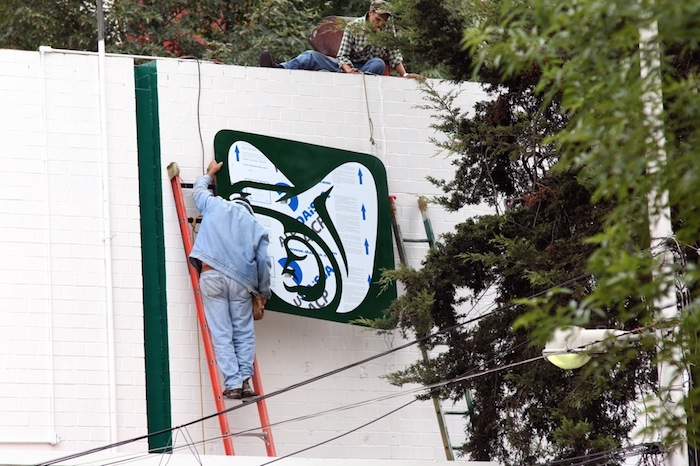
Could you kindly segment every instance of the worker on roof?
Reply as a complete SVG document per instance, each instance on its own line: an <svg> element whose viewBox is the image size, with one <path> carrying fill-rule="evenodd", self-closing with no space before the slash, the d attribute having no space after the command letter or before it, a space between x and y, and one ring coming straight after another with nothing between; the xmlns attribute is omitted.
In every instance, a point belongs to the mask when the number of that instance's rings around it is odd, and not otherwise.
<svg viewBox="0 0 700 466"><path fill-rule="evenodd" d="M215 181L215 175L221 168L224 162L211 161L207 169L207 174L198 178L193 187L193 198L196 206L202 215L202 222L189 258L190 262L200 271L200 287L207 321L214 347L217 364L224 377L223 396L230 399L248 399L256 396L248 381L253 374L255 351L255 339L253 319L253 300L266 301L271 294L270 285L270 272L271 262L267 252L269 241L268 233L256 220L249 201L241 196L228 200L213 195L208 188L209 184Z"/></svg>
<svg viewBox="0 0 700 466"><path fill-rule="evenodd" d="M403 65L403 58L398 48L393 48L369 44L367 34L376 31L381 31L396 34L394 26L391 20L391 13L385 0L371 0L368 12L363 16L350 21L345 28L336 58L331 57L314 50L306 51L289 61L277 64L268 50L264 51L260 58L260 66L265 67L319 71L373 74L382 75L387 64L403 77L416 78L420 75L407 73Z"/></svg>

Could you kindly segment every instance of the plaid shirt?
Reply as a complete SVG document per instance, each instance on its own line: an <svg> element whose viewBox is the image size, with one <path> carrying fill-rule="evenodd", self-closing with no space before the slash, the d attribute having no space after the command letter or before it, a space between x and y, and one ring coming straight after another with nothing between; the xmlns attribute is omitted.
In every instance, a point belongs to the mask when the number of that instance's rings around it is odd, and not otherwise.
<svg viewBox="0 0 700 466"><path fill-rule="evenodd" d="M353 62L362 62L378 56L386 61L392 69L402 62L403 58L398 48L390 48L368 44L366 35L370 25L365 16L352 20L346 27L339 48L337 56L340 65L346 64L352 66ZM385 31L395 35L395 29L393 25L387 22L380 30Z"/></svg>

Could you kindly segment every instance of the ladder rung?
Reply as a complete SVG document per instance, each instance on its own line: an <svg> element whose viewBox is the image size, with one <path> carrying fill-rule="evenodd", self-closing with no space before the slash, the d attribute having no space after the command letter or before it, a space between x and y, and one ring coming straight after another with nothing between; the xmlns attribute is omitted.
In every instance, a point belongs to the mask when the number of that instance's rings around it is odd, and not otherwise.
<svg viewBox="0 0 700 466"><path fill-rule="evenodd" d="M468 411L464 410L466 411L444 411L444 414L447 415L463 415L468 414Z"/></svg>
<svg viewBox="0 0 700 466"><path fill-rule="evenodd" d="M266 440L268 436L268 434L264 432L260 433L244 433L238 434L235 436L246 437L257 437Z"/></svg>
<svg viewBox="0 0 700 466"><path fill-rule="evenodd" d="M261 439L265 444L267 447L271 444L269 440L269 436L267 432L264 432L260 433L243 433L236 435L239 436L256 437Z"/></svg>
<svg viewBox="0 0 700 466"><path fill-rule="evenodd" d="M427 243L430 241L426 238L427 239L408 239L404 238L403 240L404 242L415 243Z"/></svg>
<svg viewBox="0 0 700 466"><path fill-rule="evenodd" d="M180 183L182 188L192 189L194 185L194 183L187 183L181 182L183 183ZM214 184L210 184L209 186L208 184L208 189L214 189L215 187L215 185Z"/></svg>

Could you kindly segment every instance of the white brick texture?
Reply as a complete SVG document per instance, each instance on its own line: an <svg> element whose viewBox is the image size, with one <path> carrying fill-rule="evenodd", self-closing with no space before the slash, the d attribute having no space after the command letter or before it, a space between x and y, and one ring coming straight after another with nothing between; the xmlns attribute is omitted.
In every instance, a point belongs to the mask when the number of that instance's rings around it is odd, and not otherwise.
<svg viewBox="0 0 700 466"><path fill-rule="evenodd" d="M11 220L0 225L0 303L2 342L0 348L0 397L3 401L0 417L0 450L30 443L33 449L74 451L111 443L106 303L105 236L99 89L97 56L0 50L0 122L0 157L4 175L0 195L0 215ZM107 61L107 148L110 183L112 252L114 261L114 332L123 338L116 346L116 404L126 408L117 411L115 431L118 438L129 438L145 433L145 418L142 306L121 300L125 290L141 294L139 211L125 208L139 205L138 189L124 190L137 179L137 166L133 59L114 58ZM132 387L137 389L138 397L133 399ZM47 445L58 437L58 446ZM135 266L125 273L130 262Z"/></svg>
<svg viewBox="0 0 700 466"><path fill-rule="evenodd" d="M199 91L197 63L184 61L158 61L158 73L165 226L168 269L169 332L196 332L197 324L190 296L180 292L190 286L165 166L177 161L184 181L193 181L213 157L213 139L218 130L233 129L370 154L379 158L386 167L390 193L397 197L398 217L405 238L425 238L417 197L439 194L438 190L425 180L425 176L448 177L453 173L448 156L434 156L437 148L427 141L434 136L430 111L415 108L424 103L417 81L393 78L201 64L202 87ZM271 423L282 423L272 429L278 454L292 453L351 430L410 401L413 397L380 378L420 358L415 349L392 354L267 400ZM256 324L258 361L266 393L272 392L377 354L404 343L397 333L390 340L354 326L270 312ZM304 456L325 458L434 459L445 458L432 403L415 403L396 413L346 437L303 453ZM173 390L174 424L186 423L199 414L182 408L200 407L190 397L203 392L204 413L212 412L211 389L197 341L180 338L176 359L171 337L171 369L182 386ZM466 217L487 211L473 211L450 214L432 205L429 211L436 235L443 234ZM229 418L233 432L257 426L259 419L254 406L233 411ZM260 455L266 451L260 439L241 436L234 441L237 454ZM458 105L467 109L485 96L478 86L464 83ZM394 394L396 398L300 421L296 418ZM418 268L428 245L409 243L406 249L410 265ZM213 437L220 433L216 418L206 422L204 432L191 431L193 438ZM199 94L204 153L199 142L196 103ZM206 451L223 454L222 443L208 442ZM446 90L449 86L435 83L438 87ZM191 212L196 212L188 198Z"/></svg>
<svg viewBox="0 0 700 466"><path fill-rule="evenodd" d="M31 449L55 452L82 450L146 434L146 415L137 148L133 64L131 57L106 57L107 145L111 232L105 230L98 58L95 54L27 52L0 50L0 156L4 175L0 191L0 256L0 451L31 444ZM193 181L213 157L213 136L222 129L233 129L370 154L380 159L386 167L390 193L397 197L398 217L405 238L425 237L416 197L440 194L424 176L451 177L450 157L435 156L430 112L415 107L424 103L417 81L406 79L229 66L183 60L157 61L161 151L172 413L172 425L178 426L215 412L166 165L177 161L184 181ZM390 385L381 377L419 358L416 349L400 351L272 398L267 402L278 455L292 453L356 428L410 401L413 395ZM265 392L276 391L405 343L398 334L386 337L350 325L270 312L256 325L258 360ZM431 403L415 403L346 437L301 454L308 458L441 459L445 456ZM202 454L223 454L216 418L186 429L193 440L212 439L197 447ZM452 215L433 205L429 208L435 234L447 233L459 221L487 210L466 210ZM234 433L258 426L259 420L254 405L231 412L229 420ZM111 240L114 321L108 321L105 235ZM242 436L233 439L237 455L265 455L261 439ZM470 108L485 96L477 85L462 84L459 107ZM409 265L418 267L428 247L421 244L407 244ZM114 361L110 361L109 324L115 328ZM145 442L120 447L121 452L145 450ZM188 440L182 431L175 438L176 447L185 446ZM296 418L326 411L324 415L303 421ZM365 405L361 403L385 396L395 397ZM116 406L116 427L111 420L111 405ZM358 408L336 411L357 402ZM116 400L111 400L111 387L116 387ZM110 363L117 369L110 381ZM433 83L446 90L449 84Z"/></svg>

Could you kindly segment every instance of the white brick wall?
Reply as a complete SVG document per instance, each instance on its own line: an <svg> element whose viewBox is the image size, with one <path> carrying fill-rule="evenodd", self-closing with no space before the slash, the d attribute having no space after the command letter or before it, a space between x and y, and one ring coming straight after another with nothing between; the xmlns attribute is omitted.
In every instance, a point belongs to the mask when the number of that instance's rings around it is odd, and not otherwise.
<svg viewBox="0 0 700 466"><path fill-rule="evenodd" d="M103 208L102 157L97 56L51 53L42 56L38 53L0 50L0 158L4 174L0 188L0 215L8 220L0 225L0 316L0 449L11 448L16 440L40 449L73 450L98 446L111 442L106 303L106 289ZM107 60L108 143L114 265L115 332L121 339L116 346L117 437L128 438L145 433L145 416L140 258L140 235L138 205L134 86L132 60L125 57ZM46 444L57 436L62 440L55 448ZM134 399L131 391L135 387L140 395Z"/></svg>
<svg viewBox="0 0 700 466"><path fill-rule="evenodd" d="M450 160L443 155L435 157L436 147L426 141L433 135L430 112L415 108L423 102L415 80L313 72L222 66L184 61L158 61L158 73L167 264L170 336L176 329L191 335L197 325L191 296L181 290L189 289L186 265L165 167L172 161L179 163L183 180L193 181L213 157L213 138L220 129L233 129L371 154L381 159L387 169L390 193L397 196L398 215L405 238L425 238L425 233L416 196L440 193L424 179L429 174L438 177L451 177ZM397 334L391 341L357 327L270 312L257 325L257 354L266 392L275 391L389 349L404 342ZM309 457L343 458L438 459L445 457L431 403L416 403L362 430L302 454ZM379 377L403 367L420 357L416 350L405 350L267 400L272 424L401 391ZM272 429L278 454L288 454L353 429L411 400L411 394L306 421L286 423ZM188 409L200 407L190 401L193 394L204 393L204 414L214 410L204 361L198 362L197 340L183 341L177 349L171 341L171 371L181 387L173 390L174 424L183 424L199 414ZM432 205L429 210L436 235L449 231L455 223L478 212L468 211L451 215ZM230 419L232 431L253 427L260 421L254 406L232 412ZM258 455L265 452L260 439L243 437L234 440L237 454ZM462 108L470 108L485 95L474 85L465 84L459 103ZM418 267L428 245L407 243L409 264ZM199 141L196 109L199 69L201 73L200 117L204 144L204 157ZM219 429L216 418L206 423L205 432L191 430L193 438L217 436ZM223 453L222 443L209 442L207 452Z"/></svg>
<svg viewBox="0 0 700 466"><path fill-rule="evenodd" d="M106 303L106 290L99 94L96 55L49 53L42 59L38 52L1 51L0 61L0 158L5 176L0 186L0 253L4 259L0 265L0 450L19 447L12 439L37 443L30 448L59 452L86 449L111 442ZM415 80L202 64L200 116L204 147L203 155L197 126L198 64L193 61L160 60L158 70L173 426L213 413L214 407L166 167L172 160L179 163L184 181L193 181L213 156L213 137L220 129L233 129L372 154L386 165L390 193L397 196L398 216L405 238L425 237L416 196L438 194L424 176L450 177L450 159L433 154L430 112L414 108L423 102ZM143 435L146 430L141 269L133 62L127 57L107 57L107 104L114 298L117 440ZM411 400L408 395L304 421L287 420L406 390L392 387L379 377L413 362L419 356L415 350L404 350L268 400L271 421L278 454L288 454L357 427ZM257 354L266 393L275 391L404 343L397 334L388 339L353 326L270 312L257 325ZM443 451L431 403L416 403L353 434L303 454L308 457L403 459L441 459ZM436 235L450 230L453 225L478 211L449 214L432 205L429 210ZM233 412L229 420L234 431L256 426L259 417L253 405ZM259 438L241 437L233 441L238 455L263 455L265 450ZM216 419L186 429L195 441L220 435ZM459 106L466 109L484 96L475 85L464 84ZM409 264L418 266L428 246L408 244ZM221 441L211 439L200 452L223 453ZM62 441L54 447L45 443L56 433ZM185 445L184 431L179 433L175 444ZM121 450L144 449L144 442Z"/></svg>

